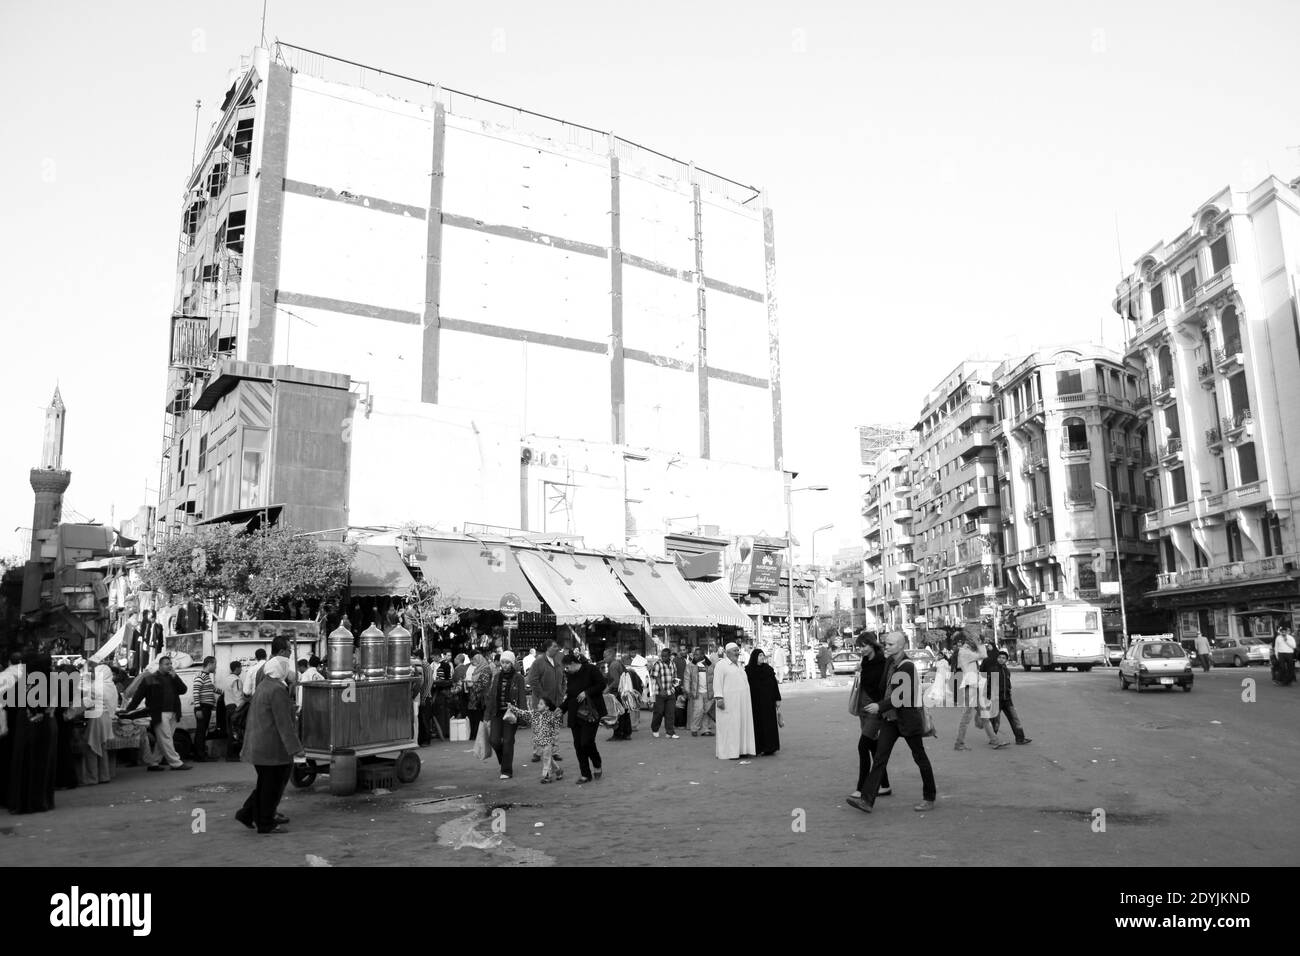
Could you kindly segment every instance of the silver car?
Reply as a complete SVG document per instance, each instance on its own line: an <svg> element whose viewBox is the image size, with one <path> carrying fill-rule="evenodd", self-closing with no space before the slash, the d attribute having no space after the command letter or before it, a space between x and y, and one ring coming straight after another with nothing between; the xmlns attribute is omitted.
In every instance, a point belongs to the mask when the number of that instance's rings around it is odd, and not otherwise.
<svg viewBox="0 0 1300 956"><path fill-rule="evenodd" d="M861 655L854 652L842 651L833 655L831 662L831 673L835 675L855 673L860 665Z"/></svg>
<svg viewBox="0 0 1300 956"><path fill-rule="evenodd" d="M1131 684L1136 685L1139 692L1147 687L1162 686L1172 690L1174 686L1179 686L1186 692L1190 692L1194 681L1191 658L1180 643L1168 640L1147 640L1135 642L1129 647L1119 665L1119 677L1122 690L1127 690Z"/></svg>
<svg viewBox="0 0 1300 956"><path fill-rule="evenodd" d="M1269 660L1269 647L1258 638L1248 637L1222 637L1213 640L1210 654L1212 663L1217 666L1227 666L1242 667L1252 663L1266 664Z"/></svg>

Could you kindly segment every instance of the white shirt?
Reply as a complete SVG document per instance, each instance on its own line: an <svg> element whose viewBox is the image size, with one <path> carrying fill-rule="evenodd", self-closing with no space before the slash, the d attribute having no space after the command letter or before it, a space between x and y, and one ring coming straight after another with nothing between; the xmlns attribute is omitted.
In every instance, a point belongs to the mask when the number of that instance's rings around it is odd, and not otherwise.
<svg viewBox="0 0 1300 956"><path fill-rule="evenodd" d="M265 660L260 660L244 671L242 678L244 695L250 698L253 696L256 686L256 679L258 674L265 665Z"/></svg>
<svg viewBox="0 0 1300 956"><path fill-rule="evenodd" d="M1275 639L1274 650L1276 654L1291 653L1295 653L1296 649L1296 643L1293 635L1279 633Z"/></svg>
<svg viewBox="0 0 1300 956"><path fill-rule="evenodd" d="M230 675L227 682L226 704L238 706L242 704L246 696L243 687L243 675Z"/></svg>

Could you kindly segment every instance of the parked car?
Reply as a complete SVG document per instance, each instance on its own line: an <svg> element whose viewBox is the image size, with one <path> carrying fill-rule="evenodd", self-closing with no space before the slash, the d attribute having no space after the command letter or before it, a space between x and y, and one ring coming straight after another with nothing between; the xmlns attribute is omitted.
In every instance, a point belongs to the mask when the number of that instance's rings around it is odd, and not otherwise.
<svg viewBox="0 0 1300 956"><path fill-rule="evenodd" d="M933 681L937 658L934 652L928 648L918 648L905 651L906 656L913 661L919 678L924 683Z"/></svg>
<svg viewBox="0 0 1300 956"><path fill-rule="evenodd" d="M831 672L835 675L855 673L860 665L861 655L855 652L843 651L833 655L831 662Z"/></svg>
<svg viewBox="0 0 1300 956"><path fill-rule="evenodd" d="M1186 693L1191 691L1193 683L1192 659L1180 643L1170 640L1147 640L1133 642L1119 664L1119 677L1122 691L1134 684L1140 693L1145 687L1162 686L1172 690L1173 686L1180 686Z"/></svg>
<svg viewBox="0 0 1300 956"><path fill-rule="evenodd" d="M1211 648L1211 660L1214 665L1223 666L1243 667L1250 663L1267 663L1270 658L1270 648L1260 638L1246 637L1240 638L1230 637L1214 638Z"/></svg>
<svg viewBox="0 0 1300 956"><path fill-rule="evenodd" d="M1108 663L1113 666L1118 666L1124 655L1124 647L1120 644L1106 644L1105 646Z"/></svg>

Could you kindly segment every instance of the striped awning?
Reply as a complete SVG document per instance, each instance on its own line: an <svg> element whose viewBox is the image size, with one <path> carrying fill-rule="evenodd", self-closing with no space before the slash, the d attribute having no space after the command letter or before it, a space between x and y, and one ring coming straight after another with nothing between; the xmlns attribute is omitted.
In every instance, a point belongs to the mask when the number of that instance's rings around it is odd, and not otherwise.
<svg viewBox="0 0 1300 956"><path fill-rule="evenodd" d="M682 577L672 562L625 558L610 558L609 563L615 574L645 611L649 622L653 626L709 627L715 624L715 616L704 603L703 599Z"/></svg>
<svg viewBox="0 0 1300 956"><path fill-rule="evenodd" d="M525 575L552 611L559 624L577 624L595 620L607 619L616 623L641 624L644 616L628 601L621 584L600 556L571 554L564 551L533 551L518 549L515 555Z"/></svg>
<svg viewBox="0 0 1300 956"><path fill-rule="evenodd" d="M716 624L740 628L752 635L754 628L753 621L732 598L725 584L719 580L706 582L702 581L687 582L715 617Z"/></svg>

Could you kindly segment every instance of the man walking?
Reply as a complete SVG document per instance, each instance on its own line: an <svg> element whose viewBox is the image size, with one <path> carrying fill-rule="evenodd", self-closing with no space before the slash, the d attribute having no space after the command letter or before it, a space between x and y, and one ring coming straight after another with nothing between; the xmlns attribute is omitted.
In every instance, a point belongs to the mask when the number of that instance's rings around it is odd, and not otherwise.
<svg viewBox="0 0 1300 956"><path fill-rule="evenodd" d="M689 728L692 736L714 736L715 721L707 712L713 695L712 667L702 648L696 647L687 666L684 687L688 702L688 716Z"/></svg>
<svg viewBox="0 0 1300 956"><path fill-rule="evenodd" d="M932 768L924 747L925 719L921 699L922 687L913 662L906 657L907 642L905 634L896 631L886 635L885 651L888 656L881 701L868 704L864 712L882 717L882 723L876 745L875 761L861 796L846 798L849 804L865 812L871 812L882 784L893 747L900 737L906 741L922 778L923 800L913 808L919 812L934 810L937 788Z"/></svg>
<svg viewBox="0 0 1300 956"><path fill-rule="evenodd" d="M554 706L563 700L565 678L560 661L561 649L558 643L553 639L545 642L542 653L538 655L529 671L525 676L525 689L534 702L534 710L546 707L545 701L550 701ZM542 758L541 748L536 735L533 735L532 762L540 762ZM552 759L558 760L562 759L557 755L552 755Z"/></svg>
<svg viewBox="0 0 1300 956"><path fill-rule="evenodd" d="M264 678L257 687L250 706L247 741L242 754L244 761L254 765L257 773L257 784L235 817L240 823L263 834L289 832L280 825L289 821L277 811L292 769L293 757L301 755L303 749L294 726L292 701L286 682L292 667L287 656L276 655L262 670Z"/></svg>
<svg viewBox="0 0 1300 956"><path fill-rule="evenodd" d="M165 655L158 660L158 669L144 677L127 710L135 710L143 699L150 716L151 728L155 735L158 746L154 752L152 764L147 768L151 771L161 771L163 759L174 770L191 770L191 765L184 763L177 753L173 742L175 727L179 720L181 711L180 700L188 688L173 671L171 656Z"/></svg>
<svg viewBox="0 0 1300 956"><path fill-rule="evenodd" d="M1208 674L1211 669L1211 650L1209 641L1204 634L1198 631L1195 643L1198 660L1202 667L1204 672Z"/></svg>
<svg viewBox="0 0 1300 956"><path fill-rule="evenodd" d="M1012 700L1011 679L1009 667L1009 653L1005 648L997 651L995 676L997 680L998 696L996 700L996 715L993 719L994 733L1000 732L1000 720L1002 714L1006 714L1014 735L1015 743L1019 745L1029 744L1033 741L1025 736L1022 723Z"/></svg>
<svg viewBox="0 0 1300 956"><path fill-rule="evenodd" d="M832 659L832 654L828 644L822 644L817 653L817 661L820 671L821 678L824 679L828 678L829 669Z"/></svg>
<svg viewBox="0 0 1300 956"><path fill-rule="evenodd" d="M208 655L203 662L203 670L194 678L192 696L196 726L194 741L194 750L193 761L204 763L207 759L207 748L206 739L211 719L216 707L216 690L213 677L216 667L216 658Z"/></svg>
<svg viewBox="0 0 1300 956"><path fill-rule="evenodd" d="M675 670L671 661L671 650L666 647L661 650L659 659L652 664L650 670L650 677L654 690L654 705L651 724L652 736L658 739L661 723L665 725L665 736L669 739L679 739L674 730L674 717L676 693L678 682Z"/></svg>
<svg viewBox="0 0 1300 956"><path fill-rule="evenodd" d="M1292 633L1292 629L1289 624L1283 623L1278 627L1274 645L1274 652L1278 661L1280 682L1284 686L1288 686L1294 683L1295 676L1296 641Z"/></svg>
<svg viewBox="0 0 1300 956"><path fill-rule="evenodd" d="M230 675L226 682L224 693L227 716L227 724L229 735L227 757L227 761L235 761L239 759L240 748L245 731L248 701L244 693L241 673L243 664L239 661L232 661L229 667Z"/></svg>

